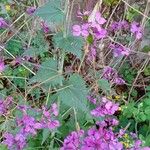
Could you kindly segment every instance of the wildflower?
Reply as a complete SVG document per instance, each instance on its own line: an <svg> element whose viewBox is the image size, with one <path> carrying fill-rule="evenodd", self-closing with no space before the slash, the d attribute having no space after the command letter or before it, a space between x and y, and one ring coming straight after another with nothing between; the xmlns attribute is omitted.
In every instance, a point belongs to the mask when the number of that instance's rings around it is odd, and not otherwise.
<svg viewBox="0 0 150 150"><path fill-rule="evenodd" d="M104 79L111 81L112 80L117 77L117 71L114 69L108 66L107 66L103 69L103 73L102 74Z"/></svg>
<svg viewBox="0 0 150 150"><path fill-rule="evenodd" d="M104 97L102 99L102 104L97 107L93 110L91 112L92 115L98 117L100 116L103 117L106 115L112 115L118 110L119 106L119 105L114 103L110 101Z"/></svg>
<svg viewBox="0 0 150 150"><path fill-rule="evenodd" d="M3 60L1 58L0 63L0 73L4 71L5 69L5 65Z"/></svg>
<svg viewBox="0 0 150 150"><path fill-rule="evenodd" d="M60 126L60 124L58 120L49 120L49 118L45 124L45 127L51 130L52 129L54 129Z"/></svg>
<svg viewBox="0 0 150 150"><path fill-rule="evenodd" d="M136 39L138 39L138 40L142 38L142 27L140 27L140 26L137 22L133 22L131 25L131 27L130 31L135 35Z"/></svg>
<svg viewBox="0 0 150 150"><path fill-rule="evenodd" d="M91 17L89 19L89 23L92 23L92 25L98 25L96 24L101 25L102 25L107 21L102 17L100 12L96 12L96 13L92 15L91 13Z"/></svg>
<svg viewBox="0 0 150 150"><path fill-rule="evenodd" d="M92 96L87 96L87 98L91 103L96 104L96 100L97 102L96 98L93 98Z"/></svg>
<svg viewBox="0 0 150 150"><path fill-rule="evenodd" d="M3 19L5 18L0 17L0 29L6 28L8 26L7 22Z"/></svg>
<svg viewBox="0 0 150 150"><path fill-rule="evenodd" d="M58 116L59 112L58 111L58 107L56 103L53 103L51 107L51 112L56 116Z"/></svg>
<svg viewBox="0 0 150 150"><path fill-rule="evenodd" d="M110 30L117 31L122 29L127 30L129 27L129 25L127 21L123 20L123 21L116 22L116 21L112 23L110 27L112 29Z"/></svg>
<svg viewBox="0 0 150 150"><path fill-rule="evenodd" d="M46 33L47 34L50 30L50 29L47 23L43 21L41 23L42 28L45 34Z"/></svg>
<svg viewBox="0 0 150 150"><path fill-rule="evenodd" d="M92 47L91 47L89 51L88 60L90 61L94 61L96 57L96 48Z"/></svg>
<svg viewBox="0 0 150 150"><path fill-rule="evenodd" d="M8 146L9 149L13 149L12 148L14 144L15 140L14 136L10 133L6 133L8 132L4 133L3 138L4 136L4 139L2 143Z"/></svg>
<svg viewBox="0 0 150 150"><path fill-rule="evenodd" d="M118 85L126 84L125 83L125 81L121 78L119 77L117 71L114 69L108 66L104 68L103 71L102 76L103 74L103 78L109 81Z"/></svg>
<svg viewBox="0 0 150 150"><path fill-rule="evenodd" d="M70 150L68 149L72 150L76 150L80 148L79 147L81 143L80 138L82 138L82 137L84 133L84 132L85 131L81 130L77 132L74 131L70 133L72 134L70 134L64 139L63 146L60 150L68 150L66 149Z"/></svg>
<svg viewBox="0 0 150 150"><path fill-rule="evenodd" d="M22 118L17 120L18 127L19 126L23 127L22 128L24 133L29 134L35 135L36 133L36 129L34 127L36 122L34 118L30 116L25 114L25 116L24 114Z"/></svg>
<svg viewBox="0 0 150 150"><path fill-rule="evenodd" d="M7 113L7 109L8 111L9 109L12 104L13 98L10 96L9 96L4 100L0 99L0 115L6 114Z"/></svg>
<svg viewBox="0 0 150 150"><path fill-rule="evenodd" d="M96 38L97 40L98 38L98 40L106 37L107 33L107 31L101 27L98 27L98 29L97 27L94 33L94 34Z"/></svg>
<svg viewBox="0 0 150 150"><path fill-rule="evenodd" d="M10 5L5 5L5 7L6 11L10 11L11 9Z"/></svg>
<svg viewBox="0 0 150 150"><path fill-rule="evenodd" d="M77 17L81 18L86 20L88 17L90 13L89 11L85 11L81 12L79 9L77 12Z"/></svg>
<svg viewBox="0 0 150 150"><path fill-rule="evenodd" d="M76 25L73 26L73 35L76 36L80 36L80 35L84 37L87 37L89 34L88 30L89 26L88 24L83 24L82 26Z"/></svg>
<svg viewBox="0 0 150 150"><path fill-rule="evenodd" d="M117 85L121 85L125 84L125 82L122 78L118 77L114 79L116 80L114 81Z"/></svg>
<svg viewBox="0 0 150 150"><path fill-rule="evenodd" d="M28 7L26 10L27 14L31 15L35 12L36 8L36 7L31 6L33 7Z"/></svg>
<svg viewBox="0 0 150 150"><path fill-rule="evenodd" d="M58 108L56 103L55 103L53 104L52 105L50 110L49 110L43 106L42 110L43 108L43 117L41 121L41 124L46 128L50 129L54 129L60 126L60 124L58 120L52 120L51 118L53 113L54 116L58 116Z"/></svg>
<svg viewBox="0 0 150 150"><path fill-rule="evenodd" d="M95 20L99 25L103 25L106 21L101 15L100 12L96 12L95 16Z"/></svg>
<svg viewBox="0 0 150 150"><path fill-rule="evenodd" d="M128 56L129 54L129 49L123 46L116 44L112 44L111 43L110 48L113 49L114 58L115 57L124 56Z"/></svg>
<svg viewBox="0 0 150 150"><path fill-rule="evenodd" d="M16 134L15 139L15 141L17 149L22 150L26 145L26 136L20 132L21 133Z"/></svg>

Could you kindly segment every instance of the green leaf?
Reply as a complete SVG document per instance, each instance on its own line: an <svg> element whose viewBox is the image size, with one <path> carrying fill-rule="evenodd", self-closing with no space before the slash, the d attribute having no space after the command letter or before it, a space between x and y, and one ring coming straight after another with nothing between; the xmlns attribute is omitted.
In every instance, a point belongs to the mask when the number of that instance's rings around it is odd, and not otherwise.
<svg viewBox="0 0 150 150"><path fill-rule="evenodd" d="M146 76L150 76L150 65L148 66L144 69L144 75Z"/></svg>
<svg viewBox="0 0 150 150"><path fill-rule="evenodd" d="M1 144L0 145L0 150L8 150L6 146Z"/></svg>
<svg viewBox="0 0 150 150"><path fill-rule="evenodd" d="M139 118L142 120L140 121L145 121L146 120L146 116L142 111L140 114L139 112Z"/></svg>
<svg viewBox="0 0 150 150"><path fill-rule="evenodd" d="M45 84L49 86L51 85L54 86L60 84L62 82L63 78L58 72L57 67L57 60L55 60L51 58L49 59L41 64L41 65L36 75L32 77L29 81L29 84L32 84L37 82L40 83L38 82Z"/></svg>
<svg viewBox="0 0 150 150"><path fill-rule="evenodd" d="M15 39L12 39L8 41L6 45L6 49L12 54L16 56L22 53L23 52L22 45L20 41Z"/></svg>
<svg viewBox="0 0 150 150"><path fill-rule="evenodd" d="M93 44L93 42L94 40L92 35L91 34L86 38L88 39L86 39L89 44Z"/></svg>
<svg viewBox="0 0 150 150"><path fill-rule="evenodd" d="M43 145L43 144L49 136L50 134L50 130L48 129L44 129L42 133L42 141L41 145Z"/></svg>
<svg viewBox="0 0 150 150"><path fill-rule="evenodd" d="M150 133L146 138L144 146L150 146Z"/></svg>
<svg viewBox="0 0 150 150"><path fill-rule="evenodd" d="M144 102L146 105L150 105L150 99L149 98L145 98L144 101Z"/></svg>
<svg viewBox="0 0 150 150"><path fill-rule="evenodd" d="M71 53L75 55L80 59L81 59L82 55L82 51L81 51L83 44L83 39L80 37L75 37L71 35L69 35L65 37L64 38L63 33L59 32L61 33L57 33L53 38L54 42L56 46L57 47L62 49L69 53Z"/></svg>
<svg viewBox="0 0 150 150"><path fill-rule="evenodd" d="M22 54L25 56L36 57L42 54L43 54L43 53L48 51L48 47L46 48L40 47L42 48L31 48L27 50Z"/></svg>
<svg viewBox="0 0 150 150"><path fill-rule="evenodd" d="M35 15L40 17L45 21L51 23L55 23L55 24L59 23L63 23L64 17L64 13L62 9L61 8L61 0L51 0L51 1L47 3L43 6L39 8L35 11Z"/></svg>
<svg viewBox="0 0 150 150"><path fill-rule="evenodd" d="M149 106L147 107L146 107L144 111L146 113L144 114L150 115L150 106Z"/></svg>
<svg viewBox="0 0 150 150"><path fill-rule="evenodd" d="M62 101L62 103L64 103L66 105L70 107L73 107L84 112L88 112L87 102L87 98L88 90L87 90L85 82L80 75L76 74L73 74L66 83L64 89L57 92L58 96L58 99Z"/></svg>
<svg viewBox="0 0 150 150"><path fill-rule="evenodd" d="M103 91L107 91L107 92L111 90L110 83L106 80L104 79L100 79L98 82L99 88L103 90Z"/></svg>

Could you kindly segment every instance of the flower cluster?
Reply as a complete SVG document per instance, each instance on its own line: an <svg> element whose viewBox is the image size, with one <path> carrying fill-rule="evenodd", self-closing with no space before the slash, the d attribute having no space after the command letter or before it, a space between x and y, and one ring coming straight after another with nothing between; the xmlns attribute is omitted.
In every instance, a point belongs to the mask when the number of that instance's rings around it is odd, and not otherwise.
<svg viewBox="0 0 150 150"><path fill-rule="evenodd" d="M78 12L78 14L81 14L78 16L84 20L87 20L81 25L76 25L78 24L73 25L72 30L73 35L76 36L81 36L85 38L87 40L91 38L89 49L88 60L94 60L96 56L96 52L97 42L101 39L106 37L107 35L107 31L103 28L103 24L104 25L106 21L102 16L100 12L96 12L93 16L93 14L90 15L93 17L87 17L87 14L91 14L89 12L81 13ZM86 17L88 18L84 19L86 15Z"/></svg>
<svg viewBox="0 0 150 150"><path fill-rule="evenodd" d="M35 109L25 106L19 106L18 109L21 110L22 114L22 117L16 119L16 124L19 128L19 130L16 134L8 133L9 132L4 133L3 137L4 137L3 143L11 150L13 149L22 150L27 144L27 140L30 135L34 136L37 134L38 130L47 128L51 130L57 129L56 128L60 125L58 120L55 119L56 116L58 116L58 109L56 104L54 103L49 110L44 107L41 109ZM30 110L34 111L37 116L32 116L27 113ZM41 117L38 116L40 115Z"/></svg>
<svg viewBox="0 0 150 150"><path fill-rule="evenodd" d="M121 135L120 137L120 132L114 132L113 127L117 126L119 122L116 119L112 118L108 118L101 122L96 122L96 126L91 127L91 128L86 131L81 130L76 132L74 131L69 134L64 140L61 150L65 150L69 149L74 150L113 150L122 150L126 149L131 150L143 150L146 148L142 148L141 146L142 142L136 138L129 137L131 138L130 143L130 147L126 147L126 146L123 141L122 143L123 138L122 138L124 134L125 135L129 135L124 131L123 135ZM147 150L149 150L148 146L146 149Z"/></svg>
<svg viewBox="0 0 150 150"><path fill-rule="evenodd" d="M102 26L106 21L101 15L99 12L97 12L94 17L94 19L89 19L88 22L85 23L81 25L74 25L73 28L73 35L76 36L82 36L86 38L87 37L91 34L95 38L98 40L102 38L106 37L107 32L106 31L103 27L102 29Z"/></svg>
<svg viewBox="0 0 150 150"><path fill-rule="evenodd" d="M110 25L110 27L112 31L125 30L129 31L130 28L130 32L134 35L137 40L141 39L142 37L142 28L139 23L135 22L133 22L129 24L127 21L123 20L124 21L114 22Z"/></svg>
<svg viewBox="0 0 150 150"><path fill-rule="evenodd" d="M108 66L103 69L102 77L107 80L111 82L112 83L116 83L114 84L120 85L125 84L125 81L121 78L119 77L117 71L114 69Z"/></svg>
<svg viewBox="0 0 150 150"><path fill-rule="evenodd" d="M0 116L6 114L7 112L10 108L12 104L13 100L14 99L10 96L9 96L4 100L1 99L0 102Z"/></svg>
<svg viewBox="0 0 150 150"><path fill-rule="evenodd" d="M103 117L107 115L113 115L119 108L119 104L117 104L113 102L108 100L107 98L103 97L102 96L102 101L100 105L95 108L95 109L91 111L91 114L96 117Z"/></svg>
<svg viewBox="0 0 150 150"><path fill-rule="evenodd" d="M82 142L81 141L84 134L84 130L82 130L75 132L76 131L71 132L71 134L66 137L64 141L63 146L60 150L68 150L68 149L72 150L76 150L80 148Z"/></svg>
<svg viewBox="0 0 150 150"><path fill-rule="evenodd" d="M73 35L76 36L81 36L85 38L90 44L89 49L88 60L94 60L96 57L96 49L99 48L98 45L99 40L106 38L109 33L115 32L120 30L125 31L132 33L135 37L138 40L142 38L142 29L138 23L136 22L131 23L131 24L125 20L119 21L118 22L116 21L111 24L107 30L102 26L106 23L106 19L102 17L101 13L99 12L92 12L92 13L85 11L87 12L80 13L82 12L78 12L79 15L76 16L81 18L83 23L80 25L77 24L73 25L72 30ZM115 44L111 44L110 48L114 51L113 52L114 57L124 56L128 56L130 52L129 48L126 47L121 45ZM89 41L90 38L90 43Z"/></svg>
<svg viewBox="0 0 150 150"><path fill-rule="evenodd" d="M129 25L127 21L123 20L123 21L116 22L116 21L111 24L110 26L111 30L116 31L120 30L122 30L120 29L125 30L129 29Z"/></svg>

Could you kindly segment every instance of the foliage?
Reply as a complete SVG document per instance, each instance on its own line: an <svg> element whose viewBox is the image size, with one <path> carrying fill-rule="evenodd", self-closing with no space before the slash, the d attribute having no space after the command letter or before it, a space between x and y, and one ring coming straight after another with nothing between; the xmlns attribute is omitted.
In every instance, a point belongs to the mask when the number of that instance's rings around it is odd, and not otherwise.
<svg viewBox="0 0 150 150"><path fill-rule="evenodd" d="M150 145L150 89L149 84L150 68L148 56L149 56L149 45L146 46L139 52L139 43L145 38L144 27L140 22L139 11L144 12L140 3L134 4L123 12L124 2L117 0L102 0L101 8L92 1L86 1L86 6L90 11L85 11L85 5L78 3L80 10L76 10L76 2L67 0L49 0L46 2L31 0L18 1L6 0L2 0L0 7L0 35L1 39L0 48L0 129L1 139L0 150L11 149L21 150L42 149L51 150L59 149L63 150L70 149L75 150L92 149L111 150L136 149L138 150Z"/></svg>

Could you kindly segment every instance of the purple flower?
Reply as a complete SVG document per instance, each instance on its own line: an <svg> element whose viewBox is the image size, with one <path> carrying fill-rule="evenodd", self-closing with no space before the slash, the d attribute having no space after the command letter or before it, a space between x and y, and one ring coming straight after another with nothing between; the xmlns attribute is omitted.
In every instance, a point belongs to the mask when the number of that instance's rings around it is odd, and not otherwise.
<svg viewBox="0 0 150 150"><path fill-rule="evenodd" d="M0 29L8 27L8 26L7 22L3 19L5 18L0 17Z"/></svg>
<svg viewBox="0 0 150 150"><path fill-rule="evenodd" d="M6 107L3 100L0 100L0 116L4 114L5 112L6 114L7 109L6 111Z"/></svg>
<svg viewBox="0 0 150 150"><path fill-rule="evenodd" d="M102 77L103 75L103 78L109 81L118 85L126 84L125 83L125 81L121 78L119 77L117 71L114 69L108 66L106 66L103 70Z"/></svg>
<svg viewBox="0 0 150 150"><path fill-rule="evenodd" d="M26 138L24 134L20 133L18 133L17 135L16 133L15 139L16 145L18 150L22 150L26 145Z"/></svg>
<svg viewBox="0 0 150 150"><path fill-rule="evenodd" d="M50 30L49 26L46 22L42 21L41 24L42 28L45 34L46 33L47 34Z"/></svg>
<svg viewBox="0 0 150 150"><path fill-rule="evenodd" d="M79 147L81 143L80 142L80 138L83 136L84 132L85 131L81 130L77 132L74 131L70 133L72 134L70 134L64 139L63 146L60 150L75 150L79 149Z"/></svg>
<svg viewBox="0 0 150 150"><path fill-rule="evenodd" d="M94 61L96 57L96 47L95 49L92 45L92 48L91 46L88 54L88 60L90 61Z"/></svg>
<svg viewBox="0 0 150 150"><path fill-rule="evenodd" d="M140 148L137 150L150 150L150 147L142 147L144 148Z"/></svg>
<svg viewBox="0 0 150 150"><path fill-rule="evenodd" d="M36 124L36 120L32 117L28 115L25 114L22 118L17 120L17 122L18 126L22 127L24 133L26 134L30 134L34 135L38 132L36 132L36 128L34 128L35 124Z"/></svg>
<svg viewBox="0 0 150 150"><path fill-rule="evenodd" d="M96 39L98 39L105 38L107 34L107 31L98 24L95 22L94 21L91 25L91 28Z"/></svg>
<svg viewBox="0 0 150 150"><path fill-rule="evenodd" d="M74 25L73 27L73 31L72 31L74 36L80 36L80 35L84 37L87 37L89 34L88 30L89 26L88 24L84 24L80 26L78 25Z"/></svg>
<svg viewBox="0 0 150 150"><path fill-rule="evenodd" d="M96 100L97 102L96 98L93 98L92 96L87 96L87 98L91 103L96 104Z"/></svg>
<svg viewBox="0 0 150 150"><path fill-rule="evenodd" d="M114 81L117 85L121 85L125 84L125 82L122 78L118 77L117 78L116 77Z"/></svg>
<svg viewBox="0 0 150 150"><path fill-rule="evenodd" d="M108 66L106 66L103 70L103 71L102 75L104 79L111 81L112 80L118 76L117 73L118 72L114 69Z"/></svg>
<svg viewBox="0 0 150 150"><path fill-rule="evenodd" d="M137 140L136 142L135 140L134 147L136 148L140 148L140 147L142 143L142 141L141 140Z"/></svg>
<svg viewBox="0 0 150 150"><path fill-rule="evenodd" d="M9 96L4 100L0 99L0 115L2 115L6 114L8 110L9 110L12 105L13 99L11 96Z"/></svg>
<svg viewBox="0 0 150 150"><path fill-rule="evenodd" d="M98 28L97 29L97 30L94 34L96 38L97 40L98 38L98 40L106 37L107 33L108 32L104 29L100 27Z"/></svg>
<svg viewBox="0 0 150 150"><path fill-rule="evenodd" d="M110 48L113 49L114 58L115 57L124 56L128 56L129 54L130 49L129 51L129 49L123 46L116 44L112 44L111 43Z"/></svg>
<svg viewBox="0 0 150 150"><path fill-rule="evenodd" d="M58 120L48 120L46 124L45 124L47 128L51 130L52 129L54 129L60 126L60 124Z"/></svg>
<svg viewBox="0 0 150 150"><path fill-rule="evenodd" d="M89 15L91 13L89 11L85 11L81 12L79 9L77 12L77 17L79 17L83 19L84 17Z"/></svg>
<svg viewBox="0 0 150 150"><path fill-rule="evenodd" d="M131 27L130 31L135 35L136 39L138 39L138 40L142 38L142 27L140 27L139 23L135 22L134 21L131 25Z"/></svg>
<svg viewBox="0 0 150 150"><path fill-rule="evenodd" d="M104 97L102 99L102 103L97 107L93 110L91 112L92 115L96 117L101 117L99 116L104 117L106 115L112 115L119 109L119 105L114 103L113 102L108 100Z"/></svg>
<svg viewBox="0 0 150 150"><path fill-rule="evenodd" d="M33 7L28 7L26 10L27 14L31 15L35 12L36 8L36 7L31 6Z"/></svg>
<svg viewBox="0 0 150 150"><path fill-rule="evenodd" d="M56 116L58 116L59 112L58 111L58 107L56 103L53 103L51 107L51 112Z"/></svg>
<svg viewBox="0 0 150 150"><path fill-rule="evenodd" d="M4 71L5 69L5 65L3 60L1 58L0 61L0 73Z"/></svg>
<svg viewBox="0 0 150 150"><path fill-rule="evenodd" d="M96 12L95 17L95 21L100 25L102 25L107 21L102 17L100 12Z"/></svg>
<svg viewBox="0 0 150 150"><path fill-rule="evenodd" d="M129 25L127 21L123 20L124 21L114 22L112 23L110 27L113 31L117 31L122 29L127 30L129 27Z"/></svg>
<svg viewBox="0 0 150 150"><path fill-rule="evenodd" d="M37 129L42 129L43 127L42 123L37 122L37 123L34 124L34 128Z"/></svg>
<svg viewBox="0 0 150 150"><path fill-rule="evenodd" d="M2 143L8 146L8 147L10 150L13 146L15 141L14 136L10 133L6 133L8 132L4 133L4 136L3 134L4 139Z"/></svg>

